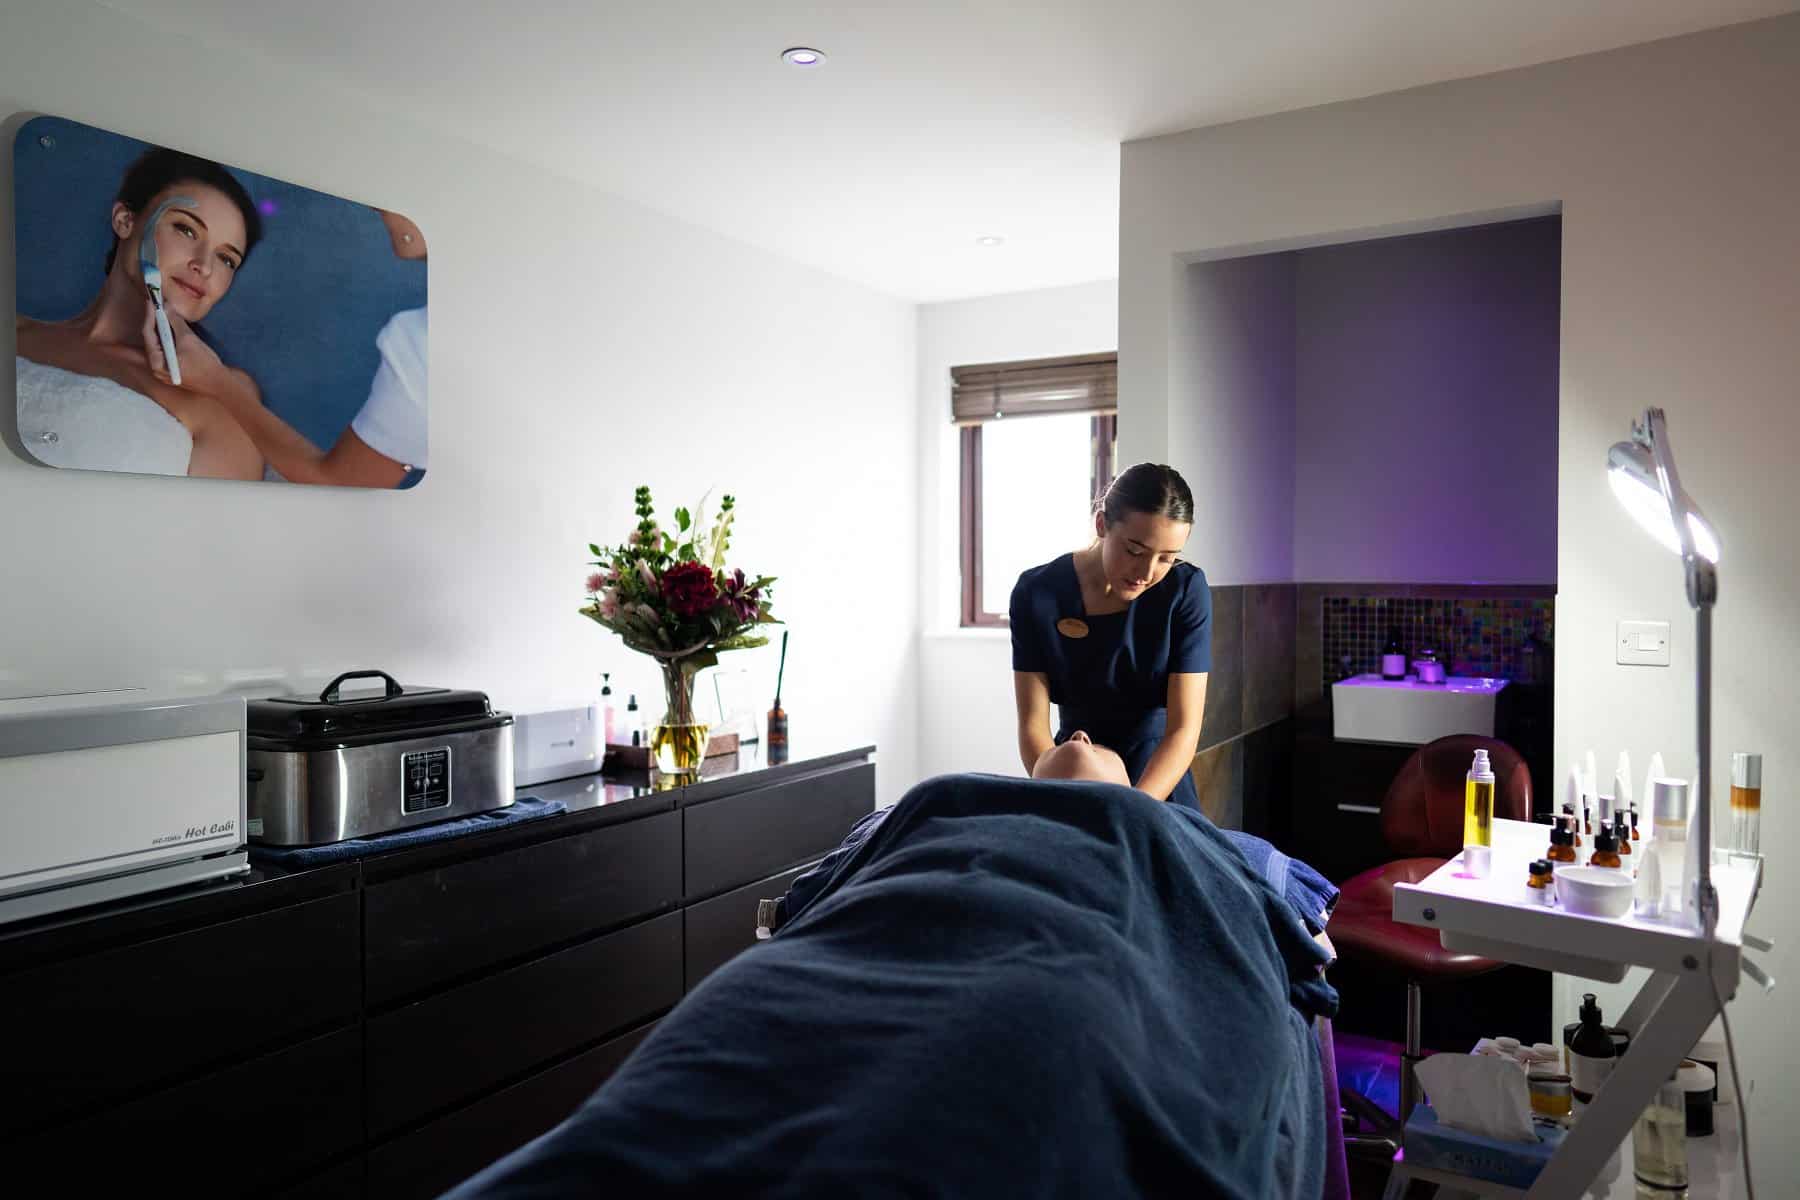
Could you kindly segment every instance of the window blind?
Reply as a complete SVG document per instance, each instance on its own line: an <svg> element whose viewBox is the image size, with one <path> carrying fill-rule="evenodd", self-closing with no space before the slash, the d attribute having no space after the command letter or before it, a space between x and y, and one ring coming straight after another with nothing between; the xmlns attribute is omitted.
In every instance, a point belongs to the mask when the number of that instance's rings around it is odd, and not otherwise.
<svg viewBox="0 0 1800 1200"><path fill-rule="evenodd" d="M959 425L973 425L993 419L1064 413L1114 414L1117 409L1117 353L1106 353L1006 363L952 367L952 421Z"/></svg>

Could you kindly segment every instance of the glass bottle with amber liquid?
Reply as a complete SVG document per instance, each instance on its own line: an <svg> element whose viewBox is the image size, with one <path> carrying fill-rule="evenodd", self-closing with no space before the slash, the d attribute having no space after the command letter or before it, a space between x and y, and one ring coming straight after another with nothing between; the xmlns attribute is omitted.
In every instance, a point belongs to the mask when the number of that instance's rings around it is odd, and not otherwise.
<svg viewBox="0 0 1800 1200"><path fill-rule="evenodd" d="M1553 904L1555 895L1552 862L1541 859L1529 863L1526 896L1529 901L1546 906Z"/></svg>
<svg viewBox="0 0 1800 1200"><path fill-rule="evenodd" d="M1590 867L1617 869L1623 867L1616 839L1612 830L1603 825L1594 839L1594 847L1589 862Z"/></svg>
<svg viewBox="0 0 1800 1200"><path fill-rule="evenodd" d="M788 631L783 632L777 682L773 704L767 716L765 756L768 765L778 765L786 763L789 757L788 726L788 716L781 702L783 684L785 676L785 662L788 646Z"/></svg>
<svg viewBox="0 0 1800 1200"><path fill-rule="evenodd" d="M1574 834L1566 819L1559 819L1557 826L1552 831L1550 844L1544 859L1555 865L1574 865L1578 862L1574 844Z"/></svg>

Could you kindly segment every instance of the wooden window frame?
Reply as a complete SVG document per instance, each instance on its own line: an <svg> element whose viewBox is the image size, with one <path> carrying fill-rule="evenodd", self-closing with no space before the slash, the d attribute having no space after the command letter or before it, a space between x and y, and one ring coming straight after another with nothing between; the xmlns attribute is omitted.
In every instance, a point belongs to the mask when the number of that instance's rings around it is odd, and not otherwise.
<svg viewBox="0 0 1800 1200"><path fill-rule="evenodd" d="M987 612L982 606L983 522L982 422L960 426L960 501L961 627L968 628L1008 628L1008 614ZM1116 464L1117 417L1113 412L1093 413L1090 419L1090 504L1095 510L1112 480Z"/></svg>

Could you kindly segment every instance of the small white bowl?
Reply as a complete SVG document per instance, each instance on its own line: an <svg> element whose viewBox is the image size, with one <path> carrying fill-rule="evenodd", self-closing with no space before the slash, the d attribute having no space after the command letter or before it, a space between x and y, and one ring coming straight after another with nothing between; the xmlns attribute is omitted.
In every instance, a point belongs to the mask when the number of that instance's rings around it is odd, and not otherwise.
<svg viewBox="0 0 1800 1200"><path fill-rule="evenodd" d="M1606 918L1619 918L1631 910L1635 886L1629 872L1619 869L1588 866L1566 868L1555 873L1555 883L1560 903L1568 912Z"/></svg>

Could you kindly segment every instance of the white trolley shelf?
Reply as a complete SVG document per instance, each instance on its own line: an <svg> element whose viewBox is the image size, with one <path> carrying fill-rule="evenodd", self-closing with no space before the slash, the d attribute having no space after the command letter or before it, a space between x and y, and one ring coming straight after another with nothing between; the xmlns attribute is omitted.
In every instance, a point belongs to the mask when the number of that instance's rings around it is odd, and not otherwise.
<svg viewBox="0 0 1800 1200"><path fill-rule="evenodd" d="M1526 900L1528 863L1545 855L1549 826L1497 819L1493 823L1492 870L1485 880L1468 876L1459 856L1417 884L1396 884L1392 911L1396 921L1437 929L1444 948L1606 982L1619 982L1632 965L1653 972L1617 1023L1633 1033L1630 1047L1526 1195L1536 1200L1581 1196L1629 1135L1634 1121L1714 1019L1717 1007L1708 973L1727 1002L1738 988L1743 928L1761 882L1761 859L1714 854L1713 881L1719 900L1718 931L1710 948L1698 931L1678 922L1582 916Z"/></svg>

